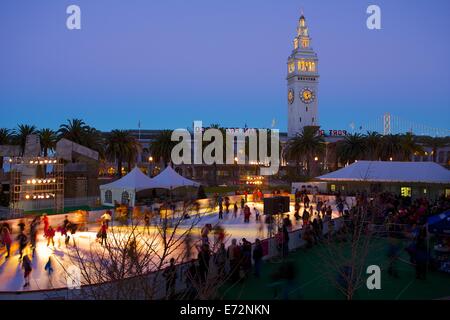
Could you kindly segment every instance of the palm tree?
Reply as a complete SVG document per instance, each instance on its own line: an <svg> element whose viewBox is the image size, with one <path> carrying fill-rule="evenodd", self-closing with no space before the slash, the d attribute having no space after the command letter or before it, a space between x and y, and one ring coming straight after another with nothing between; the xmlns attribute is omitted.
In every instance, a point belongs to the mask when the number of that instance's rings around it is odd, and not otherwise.
<svg viewBox="0 0 450 320"><path fill-rule="evenodd" d="M303 131L296 136L289 140L286 150L286 157L289 159L295 159L296 161L300 160L306 162L307 173L309 177L311 173L311 162L312 158L319 155L323 152L325 144L324 143L324 138L318 134L318 127L314 126L304 126Z"/></svg>
<svg viewBox="0 0 450 320"><path fill-rule="evenodd" d="M38 133L36 127L33 125L28 125L20 124L16 130L14 130L14 136L13 140L15 140L15 143L20 146L21 150L21 155L23 156L25 150L26 140L28 135L34 134Z"/></svg>
<svg viewBox="0 0 450 320"><path fill-rule="evenodd" d="M7 145L11 143L12 135L11 130L10 130L6 128L0 128L0 145ZM0 171L4 170L3 169L3 156L0 156Z"/></svg>
<svg viewBox="0 0 450 320"><path fill-rule="evenodd" d="M423 139L423 143L424 143L426 147L428 147L432 149L432 156L433 162L436 162L437 154L438 150L442 148L444 148L450 144L448 138L438 137L424 137Z"/></svg>
<svg viewBox="0 0 450 320"><path fill-rule="evenodd" d="M338 142L337 147L337 153L339 160L343 162L352 163L358 160L363 159L366 153L367 147L365 137L360 134L357 133L346 136L344 140Z"/></svg>
<svg viewBox="0 0 450 320"><path fill-rule="evenodd" d="M81 145L85 145L86 141L87 133L89 127L83 120L79 119L74 119L68 120L66 124L62 124L58 130L59 138L64 138Z"/></svg>
<svg viewBox="0 0 450 320"><path fill-rule="evenodd" d="M163 161L165 166L169 164L171 160L171 152L173 148L176 144L176 141L172 141L171 138L172 132L169 130L163 130L152 142L150 146L150 151L152 155L156 161Z"/></svg>
<svg viewBox="0 0 450 320"><path fill-rule="evenodd" d="M83 141L82 145L83 145L89 148L98 152L100 157L100 158L104 159L105 157L105 140L102 133L98 130L92 127L88 126L85 130Z"/></svg>
<svg viewBox="0 0 450 320"><path fill-rule="evenodd" d="M40 141L42 152L44 157L48 156L49 151L53 151L55 149L57 140L58 138L56 132L48 128L46 128L39 130L39 133Z"/></svg>
<svg viewBox="0 0 450 320"><path fill-rule="evenodd" d="M372 131L368 131L366 137L365 135L366 152L367 150L368 159L373 160L378 160L379 158L382 137L378 132Z"/></svg>
<svg viewBox="0 0 450 320"><path fill-rule="evenodd" d="M131 159L136 156L139 151L140 146L139 143L134 136L132 136L130 132L125 130L114 130L106 137L106 142L105 155L112 161L117 161L117 171L120 177L122 174L122 166L124 161L128 161L128 169L132 168L131 167Z"/></svg>
<svg viewBox="0 0 450 320"><path fill-rule="evenodd" d="M416 136L415 136L411 133L406 133L406 134L400 136L401 140L400 142L401 148L400 154L401 156L403 161L410 161L412 156L415 155L423 154L424 151L422 147L418 142Z"/></svg>
<svg viewBox="0 0 450 320"><path fill-rule="evenodd" d="M132 165L136 163L136 160L139 154L142 150L142 147L138 140L133 136L130 135L129 141L127 144L127 155L128 171L129 173L132 169Z"/></svg>
<svg viewBox="0 0 450 320"><path fill-rule="evenodd" d="M402 153L402 139L400 135L396 134L389 134L383 136L381 141L381 145L380 156L382 160L396 160L401 157Z"/></svg>

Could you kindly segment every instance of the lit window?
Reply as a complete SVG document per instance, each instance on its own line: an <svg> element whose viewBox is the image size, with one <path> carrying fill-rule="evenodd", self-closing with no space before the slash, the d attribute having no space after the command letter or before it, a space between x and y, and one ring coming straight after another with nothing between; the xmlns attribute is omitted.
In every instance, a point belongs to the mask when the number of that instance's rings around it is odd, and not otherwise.
<svg viewBox="0 0 450 320"><path fill-rule="evenodd" d="M112 191L110 190L106 190L105 195L105 203L107 203L111 204L112 202Z"/></svg>
<svg viewBox="0 0 450 320"><path fill-rule="evenodd" d="M411 187L401 187L401 196L404 197L411 197L412 193Z"/></svg>
<svg viewBox="0 0 450 320"><path fill-rule="evenodd" d="M298 39L294 39L294 49L297 49L298 47Z"/></svg>
<svg viewBox="0 0 450 320"><path fill-rule="evenodd" d="M122 202L120 203L124 204L128 204L130 199L129 194L127 191L124 191L122 194Z"/></svg>
<svg viewBox="0 0 450 320"><path fill-rule="evenodd" d="M294 62L290 63L289 62L288 69L289 73L291 73L295 71L295 66Z"/></svg>
<svg viewBox="0 0 450 320"><path fill-rule="evenodd" d="M330 184L330 190L333 192L337 191L336 190L336 185L332 184L331 186Z"/></svg>

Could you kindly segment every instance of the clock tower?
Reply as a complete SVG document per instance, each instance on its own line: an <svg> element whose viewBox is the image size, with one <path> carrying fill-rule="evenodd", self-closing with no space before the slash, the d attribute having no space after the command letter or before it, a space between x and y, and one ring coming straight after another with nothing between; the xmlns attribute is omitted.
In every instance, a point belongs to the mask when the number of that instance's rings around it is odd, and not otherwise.
<svg viewBox="0 0 450 320"><path fill-rule="evenodd" d="M288 137L293 137L302 131L304 126L318 126L318 81L319 77L318 70L318 60L317 55L311 47L311 40L305 18L302 14L298 22L297 34L293 41L293 50L287 61L287 91L288 113Z"/></svg>

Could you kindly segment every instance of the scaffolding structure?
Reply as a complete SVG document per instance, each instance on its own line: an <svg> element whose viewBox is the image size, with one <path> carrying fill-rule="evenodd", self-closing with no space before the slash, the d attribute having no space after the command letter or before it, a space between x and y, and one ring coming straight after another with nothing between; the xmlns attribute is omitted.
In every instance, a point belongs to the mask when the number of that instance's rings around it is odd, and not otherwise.
<svg viewBox="0 0 450 320"><path fill-rule="evenodd" d="M64 160L53 157L15 157L10 159L11 169L10 208L14 215L20 215L25 211L44 209L52 209L56 212L63 212L64 208Z"/></svg>

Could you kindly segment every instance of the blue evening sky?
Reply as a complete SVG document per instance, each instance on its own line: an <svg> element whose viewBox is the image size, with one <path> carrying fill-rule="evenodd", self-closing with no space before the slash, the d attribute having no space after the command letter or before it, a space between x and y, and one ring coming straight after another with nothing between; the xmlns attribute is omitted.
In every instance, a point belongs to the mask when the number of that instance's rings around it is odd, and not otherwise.
<svg viewBox="0 0 450 320"><path fill-rule="evenodd" d="M0 127L14 127L19 123L35 124L39 127L56 128L68 118L80 118L101 130L116 128L137 128L139 119L144 129L189 127L193 120L203 120L204 124L219 123L224 126L270 127L273 119L283 132L287 126L286 83L286 60L291 51L297 23L302 7L308 23L313 46L320 58L319 115L321 125L327 129L348 129L351 121L358 125L373 122L385 112L418 123L440 128L448 128L450 121L450 0L344 0L220 0L0 0ZM82 30L72 32L66 28L66 7L71 4L80 5L82 12ZM374 31L366 29L366 9L369 4L378 4L382 11L382 30Z"/></svg>

